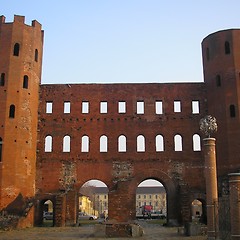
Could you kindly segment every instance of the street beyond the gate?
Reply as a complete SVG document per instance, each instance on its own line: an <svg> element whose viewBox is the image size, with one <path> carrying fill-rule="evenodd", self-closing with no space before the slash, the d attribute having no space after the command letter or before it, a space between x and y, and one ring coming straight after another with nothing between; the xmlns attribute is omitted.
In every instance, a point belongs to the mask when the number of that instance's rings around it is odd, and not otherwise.
<svg viewBox="0 0 240 240"><path fill-rule="evenodd" d="M93 236L94 232L94 225L85 225L87 226L73 227L60 227L62 228L48 227L49 228L44 227L32 228L17 230L2 232L0 232L0 239L3 240L55 240L53 239L60 240L74 240L78 239L99 240L106 239ZM189 237L184 235L178 231L178 228L174 227L164 227L158 224L150 224L145 221L139 221L139 224L143 227L144 231L144 236L137 238L106 238L110 240L115 240L119 239L126 240L134 239L145 240L167 240L171 239L180 240L205 240L208 238L205 236L199 236Z"/></svg>

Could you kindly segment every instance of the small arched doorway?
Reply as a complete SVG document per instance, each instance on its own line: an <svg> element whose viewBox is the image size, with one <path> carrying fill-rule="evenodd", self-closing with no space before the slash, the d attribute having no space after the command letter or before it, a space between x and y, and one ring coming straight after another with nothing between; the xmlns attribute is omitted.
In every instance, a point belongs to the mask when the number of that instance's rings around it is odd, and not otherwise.
<svg viewBox="0 0 240 240"><path fill-rule="evenodd" d="M199 199L198 200L197 198L193 200L191 204L191 209L192 221L195 222L199 222L205 224L207 224L207 220L206 205L205 200Z"/></svg>
<svg viewBox="0 0 240 240"><path fill-rule="evenodd" d="M54 224L54 206L52 201L50 200L43 200L42 203L43 203L42 208L43 209L42 214L42 218L43 220L42 225L45 227L52 227Z"/></svg>

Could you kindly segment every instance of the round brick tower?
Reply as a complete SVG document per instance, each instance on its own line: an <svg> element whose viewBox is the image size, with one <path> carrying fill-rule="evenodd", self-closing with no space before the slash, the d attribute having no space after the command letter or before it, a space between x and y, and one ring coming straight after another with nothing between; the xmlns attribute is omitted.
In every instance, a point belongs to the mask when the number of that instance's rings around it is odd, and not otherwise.
<svg viewBox="0 0 240 240"><path fill-rule="evenodd" d="M204 68L204 80L206 85L207 93L208 113L216 117L218 124L218 131L216 134L217 161L218 175L226 175L230 172L235 171L240 168L240 158L239 154L240 140L240 121L239 117L240 105L240 29L230 29L228 30L218 31L206 37L202 42L203 70Z"/></svg>
<svg viewBox="0 0 240 240"><path fill-rule="evenodd" d="M9 23L5 23L5 17L1 15L0 20L0 109L0 211L2 211L18 216L17 225L26 226L32 225L33 221L33 200L35 193L36 154L38 114L39 90L41 75L43 44L43 32L40 25L37 21L33 21L31 26L24 24L25 18L22 16L14 16L14 21Z"/></svg>

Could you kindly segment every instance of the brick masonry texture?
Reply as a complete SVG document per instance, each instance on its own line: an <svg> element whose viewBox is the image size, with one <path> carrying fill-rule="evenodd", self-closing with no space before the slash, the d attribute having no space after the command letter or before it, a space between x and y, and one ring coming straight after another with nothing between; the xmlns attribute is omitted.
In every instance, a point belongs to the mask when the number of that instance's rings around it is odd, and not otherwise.
<svg viewBox="0 0 240 240"><path fill-rule="evenodd" d="M54 207L54 226L61 226L76 224L77 202L77 195L80 188L87 180L96 179L103 181L109 189L109 219L121 223L135 220L135 198L137 185L148 178L159 180L166 188L167 196L167 220L169 224L183 223L191 221L191 204L194 199L202 200L204 214L206 195L204 171L204 156L202 151L193 151L193 135L202 136L199 129L199 120L209 113L217 118L219 130L215 135L217 142L217 162L218 178L223 179L228 173L238 171L240 167L239 155L239 113L240 31L235 29L222 31L207 36L202 42L204 79L203 83L168 83L120 84L40 84L43 35L40 24L35 21L29 26L24 24L24 17L15 16L13 23L5 23L5 18L1 16L0 29L0 53L2 57L0 63L0 74L5 73L5 83L0 88L0 128L1 145L0 180L0 211L5 212L14 211L16 205L11 203L21 198L22 206L18 213L20 217L19 226L38 225L42 223L43 204L47 200L52 200ZM118 152L118 136L126 136L126 152ZM155 137L161 134L164 142L164 151L156 151ZM137 151L137 136L145 136L145 151ZM174 151L174 138L178 134L182 139L182 151ZM89 151L81 152L82 136L89 136ZM100 136L107 136L107 152L100 152ZM45 151L45 138L50 135L52 139L51 151ZM67 135L70 140L70 151L63 151L63 140ZM12 56L15 42L20 44L20 56ZM118 102L126 102L126 112L118 113ZM16 110L14 119L9 118L9 106L13 103ZM162 102L162 114L156 114L155 107L156 101ZM137 113L137 102L144 102L144 114ZM26 74L29 78L29 87L24 89L21 82ZM192 113L192 101L199 104L199 113ZM100 113L100 102L107 103L107 113ZM89 102L89 113L83 113L82 102ZM181 112L175 112L173 104L177 101L181 103ZM46 103L52 103L52 113L46 113ZM64 103L70 104L70 113L64 113ZM33 55L38 49L38 62Z"/></svg>

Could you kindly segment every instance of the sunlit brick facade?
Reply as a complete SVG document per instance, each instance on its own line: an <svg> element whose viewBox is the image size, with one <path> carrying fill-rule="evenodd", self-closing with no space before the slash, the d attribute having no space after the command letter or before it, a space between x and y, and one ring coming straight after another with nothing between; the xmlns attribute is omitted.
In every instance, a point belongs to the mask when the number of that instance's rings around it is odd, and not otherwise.
<svg viewBox="0 0 240 240"><path fill-rule="evenodd" d="M43 33L40 23L33 21L31 26L24 24L24 17L16 16L13 23L5 23L5 17L1 15L0 20L0 175L0 212L7 214L15 214L18 220L15 225L19 227L35 225L41 225L45 201L49 200L53 201L54 221L55 226L71 225L77 223L78 199L79 190L84 183L94 178L105 183L108 188L108 218L118 222L134 221L136 214L136 189L141 182L148 179L155 179L162 183L166 190L167 224L185 223L191 220L191 205L194 199L201 200L203 208L203 215L206 215L206 196L203 155L202 150L202 137L199 127L199 122L207 113L216 116L219 131L214 135L216 139L217 171L220 198L229 197L228 174L240 170L240 121L239 117L240 89L240 29L231 29L217 32L209 35L202 41L204 82L196 83L152 83L130 84L41 84L41 75L43 44Z"/></svg>

